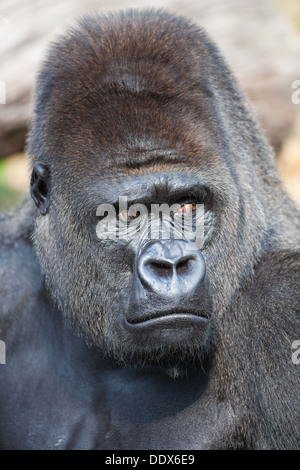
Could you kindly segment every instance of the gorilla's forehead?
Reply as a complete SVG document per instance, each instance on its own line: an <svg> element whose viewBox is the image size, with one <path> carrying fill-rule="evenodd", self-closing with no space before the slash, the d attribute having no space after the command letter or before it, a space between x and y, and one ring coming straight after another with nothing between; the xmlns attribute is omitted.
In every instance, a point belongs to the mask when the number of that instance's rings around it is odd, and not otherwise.
<svg viewBox="0 0 300 470"><path fill-rule="evenodd" d="M92 205L103 203L116 204L120 196L127 197L130 203L146 201L144 202L158 201L162 202L171 201L186 196L202 187L208 187L211 192L215 192L214 188L220 187L220 180L222 180L222 188L226 186L225 181L228 169L217 141L213 141L212 145L207 137L201 141L196 139L188 144L182 140L170 146L170 141L161 139L157 136L153 138L139 138L134 134L127 136L126 145L115 145L110 148L104 148L100 145L97 151L93 150L88 159L83 158L81 164L82 171L77 174L77 191L85 193L83 199L88 199Z"/></svg>
<svg viewBox="0 0 300 470"><path fill-rule="evenodd" d="M139 200L145 193L147 198L165 200L168 193L180 189L180 185L186 188L186 194L192 187L203 184L219 187L221 178L225 186L224 180L228 173L221 140L207 129L206 124L198 125L196 134L182 132L172 133L171 138L164 135L165 128L147 129L146 127L141 131L139 126L121 135L115 142L103 141L97 134L85 142L85 146L82 146L78 137L75 142L70 142L69 148L64 157L69 164L70 169L75 164L79 171L75 174L72 171L72 180L77 182L78 191L89 191L89 200L99 203L103 201L115 203L119 196L126 196L130 199ZM161 194L155 196L156 188L160 188Z"/></svg>
<svg viewBox="0 0 300 470"><path fill-rule="evenodd" d="M101 180L95 181L89 186L89 197L95 202L101 203L105 202L110 204L117 205L120 197L125 198L129 204L140 202L146 203L157 202L174 202L189 195L194 195L202 187L210 188L211 184L204 176L195 172L177 168L173 165L168 167L151 167L137 171L131 174L122 174Z"/></svg>
<svg viewBox="0 0 300 470"><path fill-rule="evenodd" d="M103 170L107 169L111 171L113 162L115 171L126 172L126 174L136 174L150 171L159 167L162 170L169 171L172 166L188 168L190 163L192 168L195 168L195 159L200 163L202 158L208 163L222 153L217 141L213 136L201 138L202 134L206 134L204 127L193 140L190 136L181 135L177 135L177 139L166 139L158 132L151 135L145 133L143 137L133 132L128 133L124 138L124 143L116 144L111 148L100 149L100 161L104 160Z"/></svg>
<svg viewBox="0 0 300 470"><path fill-rule="evenodd" d="M78 119L71 107L70 116L65 117L66 121L72 120L72 135L70 139L70 126L68 130L68 135L64 135L66 127L62 116L52 120L57 127L56 135L61 134L61 139L55 141L64 148L63 157L66 161L80 163L88 170L100 176L105 171L115 174L116 170L131 172L150 166L180 164L194 167L196 162L207 167L214 163L219 156L224 154L222 137L218 130L217 119L210 107L199 100L197 108L190 107L187 103L183 105L179 98L170 100L165 105L160 99L137 96L120 98L115 103L113 96L105 108L99 102L95 103L93 108L87 110L87 117L82 113Z"/></svg>
<svg viewBox="0 0 300 470"><path fill-rule="evenodd" d="M133 135L131 140L129 135L126 145L116 145L109 148L103 148L100 143L96 152L93 148L87 159L83 157L80 166L81 170L78 175L78 186L87 187L91 192L93 188L100 188L100 193L107 194L113 187L117 187L119 193L125 193L128 187L137 191L138 187L144 188L149 187L160 187L165 184L167 188L177 184L178 179L185 185L196 180L208 181L217 186L220 178L224 179L227 167L226 160L222 155L218 142L209 143L208 138L201 140L197 139L188 143L180 139L172 146L160 139L140 139ZM79 158L74 157L77 167ZM70 159L75 156L70 153Z"/></svg>
<svg viewBox="0 0 300 470"><path fill-rule="evenodd" d="M66 158L79 152L84 156L94 159L101 156L104 165L119 164L133 166L143 163L144 159L162 159L178 158L178 154L195 157L195 153L202 154L221 154L222 144L218 129L218 118L212 105L210 97L200 90L192 99L187 99L175 94L156 94L142 90L133 94L120 77L123 84L121 88L112 88L93 90L80 100L80 113L76 112L78 104L75 100L68 101L68 97L61 97L58 106L51 109L49 115L49 125L56 136L56 145L60 145L64 150L68 140L68 149L63 152ZM58 147L55 151L63 153Z"/></svg>

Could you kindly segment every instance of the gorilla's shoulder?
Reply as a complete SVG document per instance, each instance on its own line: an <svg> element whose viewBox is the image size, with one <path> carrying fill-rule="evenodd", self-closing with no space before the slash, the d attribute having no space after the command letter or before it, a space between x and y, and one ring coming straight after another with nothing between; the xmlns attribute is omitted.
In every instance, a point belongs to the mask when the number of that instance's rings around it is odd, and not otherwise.
<svg viewBox="0 0 300 470"><path fill-rule="evenodd" d="M39 264L35 255L31 240L31 236L34 224L34 217L30 203L26 200L24 205L20 208L9 214L0 215L0 290L1 294L0 319L4 316L17 314L18 310L22 313L36 295L40 288L43 280Z"/></svg>

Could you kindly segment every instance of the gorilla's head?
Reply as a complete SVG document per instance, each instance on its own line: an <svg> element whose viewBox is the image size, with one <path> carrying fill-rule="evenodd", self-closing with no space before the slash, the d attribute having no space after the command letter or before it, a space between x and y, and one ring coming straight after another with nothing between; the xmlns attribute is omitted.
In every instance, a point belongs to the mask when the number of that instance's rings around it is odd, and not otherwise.
<svg viewBox="0 0 300 470"><path fill-rule="evenodd" d="M262 187L257 167L261 164L257 148L264 149L264 142L253 136L253 123L227 67L213 44L202 30L183 19L163 12L133 10L125 14L87 18L53 46L39 76L33 125L29 140L29 149L33 167L31 192L38 209L34 239L49 290L67 320L74 325L88 343L99 348L120 363L137 365L160 364L168 371L171 367L183 370L185 365L208 357L235 294L250 275L261 248L264 231L263 188L259 195L255 187ZM204 236L201 244L174 229L174 221L189 213L195 223L200 207L205 207L198 221ZM162 204L173 208L170 219L170 236L158 228L153 236L149 224L154 208ZM117 232L126 228L127 236L102 238L99 234L108 219L110 207ZM120 207L120 198L126 198L128 206Z"/></svg>

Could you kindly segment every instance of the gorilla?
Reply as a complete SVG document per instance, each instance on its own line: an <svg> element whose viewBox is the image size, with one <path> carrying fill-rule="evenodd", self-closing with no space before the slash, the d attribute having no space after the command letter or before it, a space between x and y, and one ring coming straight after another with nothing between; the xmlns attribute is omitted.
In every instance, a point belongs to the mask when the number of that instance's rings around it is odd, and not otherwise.
<svg viewBox="0 0 300 470"><path fill-rule="evenodd" d="M5 449L193 449L295 449L300 447L300 369L292 360L292 343L300 338L300 214L283 187L271 150L223 58L202 29L183 18L161 10L131 10L124 13L85 17L51 46L38 78L34 113L27 146L32 171L31 194L15 212L1 216L1 293L0 338L6 349L6 364L0 364L0 448ZM171 208L167 218L162 206ZM151 216L158 206L158 217Z"/></svg>

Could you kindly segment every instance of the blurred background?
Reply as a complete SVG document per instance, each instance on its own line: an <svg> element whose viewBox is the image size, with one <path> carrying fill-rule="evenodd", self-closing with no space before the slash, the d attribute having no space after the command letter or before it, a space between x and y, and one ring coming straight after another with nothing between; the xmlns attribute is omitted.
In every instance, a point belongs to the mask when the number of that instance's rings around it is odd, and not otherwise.
<svg viewBox="0 0 300 470"><path fill-rule="evenodd" d="M300 205L300 0L215 0L138 0L134 1L118 0L0 0L0 211L6 210L16 205L29 186L29 174L24 149L31 113L36 74L47 48L47 44L61 33L65 27L72 24L76 18L86 13L105 12L132 7L163 7L171 11L184 15L205 28L218 45L238 79L241 88L248 96L264 130L275 151L277 160L287 188L294 200ZM292 102L293 92L296 99Z"/></svg>

